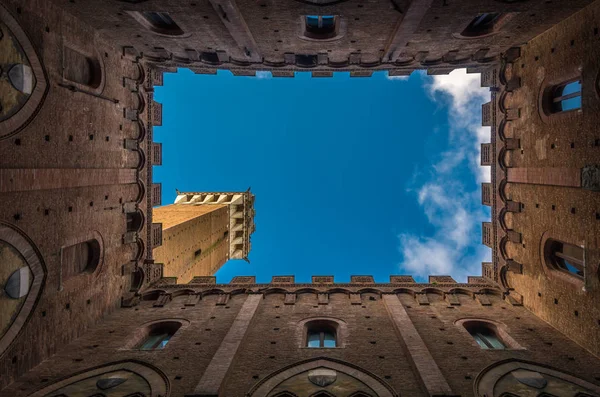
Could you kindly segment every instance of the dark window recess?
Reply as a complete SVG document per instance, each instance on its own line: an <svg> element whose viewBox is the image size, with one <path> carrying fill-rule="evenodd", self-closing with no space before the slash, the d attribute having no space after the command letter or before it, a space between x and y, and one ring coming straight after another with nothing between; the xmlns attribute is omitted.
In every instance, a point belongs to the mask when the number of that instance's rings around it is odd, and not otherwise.
<svg viewBox="0 0 600 397"><path fill-rule="evenodd" d="M93 88L97 88L100 87L102 70L99 62L94 58L89 57L79 52L68 47L64 47L63 70L63 77L67 80Z"/></svg>
<svg viewBox="0 0 600 397"><path fill-rule="evenodd" d="M216 52L203 52L202 51L201 56L202 61L213 64L219 64L221 63Z"/></svg>
<svg viewBox="0 0 600 397"><path fill-rule="evenodd" d="M194 253L194 257L197 258L200 256L201 256L202 250L200 249L196 250Z"/></svg>
<svg viewBox="0 0 600 397"><path fill-rule="evenodd" d="M172 18L168 13L164 12L132 12L138 21L142 23L148 29L156 33L167 35L175 36L184 34L184 32Z"/></svg>
<svg viewBox="0 0 600 397"><path fill-rule="evenodd" d="M315 55L304 55L298 54L295 56L296 64L297 66L304 67L313 67L317 65L317 56Z"/></svg>
<svg viewBox="0 0 600 397"><path fill-rule="evenodd" d="M126 221L127 225L127 231L130 232L136 232L140 231L143 225L143 217L140 211L135 211L137 212L127 213L127 217Z"/></svg>
<svg viewBox="0 0 600 397"><path fill-rule="evenodd" d="M329 15L327 16L322 16L310 15L305 17L305 36L309 38L318 40L329 39L334 38L337 34L337 17Z"/></svg>
<svg viewBox="0 0 600 397"><path fill-rule="evenodd" d="M152 350L163 349L181 326L180 322L171 321L167 321L151 325L147 331L146 335L138 345L138 349L143 350Z"/></svg>
<svg viewBox="0 0 600 397"><path fill-rule="evenodd" d="M333 348L337 347L337 336L336 327L328 321L313 321L307 325L306 343L306 347L311 348Z"/></svg>
<svg viewBox="0 0 600 397"><path fill-rule="evenodd" d="M581 81L579 79L568 82L551 87L548 92L547 103L550 113L557 113L574 110L581 109Z"/></svg>
<svg viewBox="0 0 600 397"><path fill-rule="evenodd" d="M566 273L578 278L583 278L584 274L584 249L578 246L561 242L556 240L547 240L545 247L544 246L546 263L549 267Z"/></svg>
<svg viewBox="0 0 600 397"><path fill-rule="evenodd" d="M61 259L62 277L63 281L82 273L92 273L96 269L101 257L100 246L99 242L95 239L80 243L63 248L61 252Z"/></svg>
<svg viewBox="0 0 600 397"><path fill-rule="evenodd" d="M483 13L475 17L463 31L461 36L470 37L476 37L493 33L496 29L503 16L501 13Z"/></svg>
<svg viewBox="0 0 600 397"><path fill-rule="evenodd" d="M469 322L464 324L465 327L480 347L482 349L504 349L507 347L504 343L499 337L494 329L490 325L483 322Z"/></svg>

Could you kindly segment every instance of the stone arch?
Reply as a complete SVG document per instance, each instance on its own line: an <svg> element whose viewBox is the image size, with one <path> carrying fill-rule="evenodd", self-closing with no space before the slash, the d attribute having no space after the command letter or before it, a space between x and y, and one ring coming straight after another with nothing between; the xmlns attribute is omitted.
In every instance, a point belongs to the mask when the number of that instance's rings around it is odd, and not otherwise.
<svg viewBox="0 0 600 397"><path fill-rule="evenodd" d="M334 359L321 357L315 359L305 360L277 370L261 380L246 394L250 397L273 397L283 391L294 393L291 383L287 384L288 380L302 389L303 394L310 395L320 392L330 392L338 379L343 378L349 381L351 387L356 389L348 390L348 394L354 391L361 391L370 395L381 397L399 397L390 385L369 371L349 363ZM310 379L315 374L315 370L322 371L319 381Z"/></svg>
<svg viewBox="0 0 600 397"><path fill-rule="evenodd" d="M20 332L34 310L36 306L46 278L46 270L39 252L31 240L21 231L8 225L0 223L0 257L2 257L2 268L0 272L1 279L4 284L0 296L0 303L4 308L11 306L7 311L12 314L6 318L8 322L0 324L0 355L2 355ZM6 258L8 254L12 259Z"/></svg>
<svg viewBox="0 0 600 397"><path fill-rule="evenodd" d="M70 395L75 392L101 393L105 390L117 391L123 394L141 393L149 397L168 397L170 393L170 386L167 376L154 366L137 360L115 362L92 368L79 372L64 378L55 383L33 393L28 397L40 397L48 395Z"/></svg>
<svg viewBox="0 0 600 397"><path fill-rule="evenodd" d="M3 103L0 112L0 140L8 138L16 134L35 118L41 107L48 91L49 86L44 68L32 44L27 35L5 7L0 4L0 30L5 31L0 40L8 42L12 37L11 45L15 51L10 51L12 58L7 59L7 64L0 65L2 69L10 65L10 69L6 70L9 79L0 89L3 101L9 98L11 103Z"/></svg>
<svg viewBox="0 0 600 397"><path fill-rule="evenodd" d="M476 378L474 384L475 395L479 397L489 397L514 394L521 395L523 391L530 391L555 395L575 395L579 393L587 393L591 395L600 395L600 387L577 377L541 364L520 360L510 359L497 362L481 371Z"/></svg>

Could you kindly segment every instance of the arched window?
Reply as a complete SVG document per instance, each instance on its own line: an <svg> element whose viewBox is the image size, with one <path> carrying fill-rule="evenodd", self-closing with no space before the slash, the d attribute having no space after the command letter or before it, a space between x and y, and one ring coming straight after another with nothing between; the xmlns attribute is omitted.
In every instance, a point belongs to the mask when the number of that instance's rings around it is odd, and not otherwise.
<svg viewBox="0 0 600 397"><path fill-rule="evenodd" d="M584 274L584 249L578 246L551 239L547 239L544 248L546 265L555 270L561 271L578 278L583 278Z"/></svg>
<svg viewBox="0 0 600 397"><path fill-rule="evenodd" d="M567 111L576 110L581 108L581 81L580 78L556 85L547 90L547 107L550 113L558 113Z"/></svg>
<svg viewBox="0 0 600 397"><path fill-rule="evenodd" d="M168 13L164 12L150 12L146 11L142 12L138 12L130 11L129 13L141 24L148 29L156 33L171 36L179 36L184 34L184 32Z"/></svg>
<svg viewBox="0 0 600 397"><path fill-rule="evenodd" d="M333 348L337 347L336 329L334 325L326 321L315 321L307 324L306 347L313 348Z"/></svg>
<svg viewBox="0 0 600 397"><path fill-rule="evenodd" d="M87 56L75 50L68 47L64 47L63 58L63 76L66 80L95 89L99 87L102 81L102 70L99 61L92 57Z"/></svg>
<svg viewBox="0 0 600 397"><path fill-rule="evenodd" d="M95 238L87 241L78 243L67 247L63 247L61 251L61 259L62 279L63 281L82 273L93 273L96 269L99 263L101 255L101 250L100 243Z"/></svg>
<svg viewBox="0 0 600 397"><path fill-rule="evenodd" d="M181 323L174 321L167 321L153 324L147 329L146 334L138 345L138 349L143 350L154 350L163 349L181 326Z"/></svg>
<svg viewBox="0 0 600 397"><path fill-rule="evenodd" d="M507 347L501 338L499 337L494 325L483 321L467 321L462 324L471 335L480 347L482 349L486 349L499 350L504 349Z"/></svg>
<svg viewBox="0 0 600 397"><path fill-rule="evenodd" d="M127 232L136 232L140 231L143 225L143 216L142 214L139 210L135 212L131 212L126 214Z"/></svg>
<svg viewBox="0 0 600 397"><path fill-rule="evenodd" d="M302 17L303 31L301 37L312 40L331 40L341 37L340 30L341 21L339 16L331 15L307 15Z"/></svg>
<svg viewBox="0 0 600 397"><path fill-rule="evenodd" d="M463 31L461 35L467 37L476 37L486 35L494 32L502 18L502 13L483 13L475 17Z"/></svg>

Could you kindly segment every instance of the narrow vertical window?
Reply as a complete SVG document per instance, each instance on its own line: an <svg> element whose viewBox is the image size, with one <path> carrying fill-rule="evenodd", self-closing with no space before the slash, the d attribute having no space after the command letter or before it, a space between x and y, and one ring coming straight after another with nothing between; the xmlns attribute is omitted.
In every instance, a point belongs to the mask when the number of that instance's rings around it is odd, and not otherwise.
<svg viewBox="0 0 600 397"><path fill-rule="evenodd" d="M551 113L558 113L573 110L581 109L581 80L577 80L565 83L555 86L551 89L550 108Z"/></svg>
<svg viewBox="0 0 600 397"><path fill-rule="evenodd" d="M463 31L461 36L470 37L476 37L486 35L494 32L497 28L502 18L502 13L482 13L475 17Z"/></svg>

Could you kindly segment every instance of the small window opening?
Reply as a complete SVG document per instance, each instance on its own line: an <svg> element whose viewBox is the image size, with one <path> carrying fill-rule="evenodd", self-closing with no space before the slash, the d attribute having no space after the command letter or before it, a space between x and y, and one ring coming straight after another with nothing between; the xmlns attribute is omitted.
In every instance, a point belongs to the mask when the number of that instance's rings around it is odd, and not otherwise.
<svg viewBox="0 0 600 397"><path fill-rule="evenodd" d="M475 322L473 323L465 323L464 325L467 330L475 340L481 349L488 349L499 350L507 348L502 340L498 336L495 330L488 324L481 322Z"/></svg>
<svg viewBox="0 0 600 397"><path fill-rule="evenodd" d="M551 113L558 113L567 111L576 110L581 108L581 80L577 80L555 86L550 91L550 104L549 108Z"/></svg>
<svg viewBox="0 0 600 397"><path fill-rule="evenodd" d="M498 26L498 24L502 18L502 13L483 13L475 17L464 30L462 33L462 36L469 37L476 37L486 35L494 32Z"/></svg>
<svg viewBox="0 0 600 397"><path fill-rule="evenodd" d="M83 273L93 273L99 263L101 254L100 249L100 243L95 239L93 239L69 246L62 249L61 257L62 279L66 280L76 275Z"/></svg>
<svg viewBox="0 0 600 397"><path fill-rule="evenodd" d="M200 256L201 256L202 250L200 249L196 250L194 253L194 257L197 258Z"/></svg>
<svg viewBox="0 0 600 397"><path fill-rule="evenodd" d="M561 242L556 240L547 240L545 250L546 262L550 267L578 278L583 278L584 274L584 249L578 246Z"/></svg>
<svg viewBox="0 0 600 397"><path fill-rule="evenodd" d="M163 349L181 326L179 322L170 321L168 322L163 322L151 325L147 334L139 344L137 349L144 350L154 350Z"/></svg>
<svg viewBox="0 0 600 397"><path fill-rule="evenodd" d="M314 324L309 324L307 331L307 347L312 348L333 348L337 347L336 331L334 327L328 324L323 323L319 322L315 322Z"/></svg>
<svg viewBox="0 0 600 397"><path fill-rule="evenodd" d="M102 70L99 62L95 58L89 57L75 50L65 46L63 54L63 77L67 80L96 89L100 86L102 78Z"/></svg>
<svg viewBox="0 0 600 397"><path fill-rule="evenodd" d="M305 17L305 36L309 38L314 39L320 40L334 38L337 34L337 28L338 22L336 16L327 15L325 16L309 15Z"/></svg>
<svg viewBox="0 0 600 397"><path fill-rule="evenodd" d="M141 230L143 223L143 217L140 211L135 211L137 212L127 213L126 223L127 225L127 231L130 232L136 232Z"/></svg>
<svg viewBox="0 0 600 397"><path fill-rule="evenodd" d="M156 33L173 36L183 35L184 31L179 26L171 17L167 12L150 12L146 11L144 12L130 12L132 16L148 29Z"/></svg>

